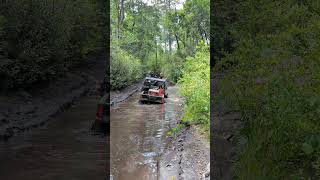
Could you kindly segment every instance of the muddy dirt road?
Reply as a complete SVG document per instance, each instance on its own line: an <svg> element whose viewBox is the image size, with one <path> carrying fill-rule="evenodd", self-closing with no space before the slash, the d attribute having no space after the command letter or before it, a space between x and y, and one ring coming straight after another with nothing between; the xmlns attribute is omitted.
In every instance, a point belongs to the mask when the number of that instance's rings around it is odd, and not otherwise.
<svg viewBox="0 0 320 180"><path fill-rule="evenodd" d="M177 121L177 114L181 108L181 100L177 94L178 88L173 86L168 88L169 97L164 104L141 104L137 101L139 97L138 93L133 94L128 100L112 108L111 113L111 129L110 136L111 142L110 146L111 150L111 171L115 180L126 180L130 179L149 180L159 179L159 159L165 148L166 144L166 134L170 128L176 127Z"/></svg>
<svg viewBox="0 0 320 180"><path fill-rule="evenodd" d="M3 180L58 180L73 180L106 179L106 168L108 168L106 158L108 137L101 134L94 134L90 129L90 125L96 113L96 104L99 98L97 95L90 95L83 98L69 109L49 121L49 123L39 128L24 132L13 137L8 142L0 142L0 179ZM151 180L160 178L159 165L159 159L166 146L166 134L170 128L176 127L178 114L182 108L182 99L177 95L178 87L168 87L169 98L165 104L140 104L138 101L138 93L135 93L125 101L112 107L111 116L111 129L110 133L111 145L111 171L115 180L125 180L130 179Z"/></svg>
<svg viewBox="0 0 320 180"><path fill-rule="evenodd" d="M90 124L95 117L96 110L96 106L99 96L91 95L83 98L72 107L56 117L49 121L49 123L43 126L38 129L34 129L29 132L27 131L12 138L7 142L0 142L0 180L6 180L73 180L106 179L106 159L107 137L103 135L95 135L90 130Z"/></svg>

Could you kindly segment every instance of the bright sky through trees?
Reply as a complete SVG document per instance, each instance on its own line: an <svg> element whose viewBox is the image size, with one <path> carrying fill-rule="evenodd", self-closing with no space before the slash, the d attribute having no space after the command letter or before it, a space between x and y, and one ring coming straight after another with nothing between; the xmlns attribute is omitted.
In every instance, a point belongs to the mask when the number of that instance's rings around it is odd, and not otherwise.
<svg viewBox="0 0 320 180"><path fill-rule="evenodd" d="M174 4L176 9L178 10L183 8L183 3L184 5L185 0L176 0ZM142 0L143 2L150 6L154 5L155 3L159 1L160 0Z"/></svg>

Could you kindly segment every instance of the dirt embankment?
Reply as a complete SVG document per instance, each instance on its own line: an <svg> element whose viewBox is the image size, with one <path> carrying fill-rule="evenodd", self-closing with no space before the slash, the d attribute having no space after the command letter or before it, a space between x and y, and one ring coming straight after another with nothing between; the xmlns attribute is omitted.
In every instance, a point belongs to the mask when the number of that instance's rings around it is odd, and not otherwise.
<svg viewBox="0 0 320 180"><path fill-rule="evenodd" d="M24 90L13 92L5 96L0 96L0 140L6 140L19 132L22 132L45 124L50 118L70 105L79 98L87 93L96 93L98 85L103 79L106 69L106 57L99 57L97 58L93 58L89 60L85 67L81 66L68 73L62 78L56 80L45 87L41 86L28 91Z"/></svg>
<svg viewBox="0 0 320 180"><path fill-rule="evenodd" d="M218 102L213 102L213 97L210 103L214 106L211 110L212 134L211 139L212 137L213 146L211 147L211 151L213 163L211 168L212 170L212 178L215 179L231 180L234 176L234 168L237 157L237 154L246 143L246 139L240 135L240 130L243 125L240 120L240 114L225 106ZM215 95L219 90L220 83L220 79L223 77L223 73L217 74L212 75L211 84L213 87L211 95Z"/></svg>
<svg viewBox="0 0 320 180"><path fill-rule="evenodd" d="M200 133L196 126L188 126L183 129L174 137L169 137L167 140L167 145L163 153L160 158L160 179L182 179L186 180L203 179L207 180L210 179L210 144L208 140ZM177 117L177 123L180 123L184 113L183 104L181 104Z"/></svg>
<svg viewBox="0 0 320 180"><path fill-rule="evenodd" d="M126 100L128 98L133 94L138 91L141 87L143 82L143 80L138 81L138 82L131 85L123 89L119 90L111 91L110 94L110 99L111 105L115 105Z"/></svg>
<svg viewBox="0 0 320 180"><path fill-rule="evenodd" d="M189 126L181 131L174 141L169 144L165 152L161 157L160 170L160 179L179 179L188 180L201 179L206 180L210 179L210 147L209 142L206 141L205 138L200 135L198 130L194 126Z"/></svg>

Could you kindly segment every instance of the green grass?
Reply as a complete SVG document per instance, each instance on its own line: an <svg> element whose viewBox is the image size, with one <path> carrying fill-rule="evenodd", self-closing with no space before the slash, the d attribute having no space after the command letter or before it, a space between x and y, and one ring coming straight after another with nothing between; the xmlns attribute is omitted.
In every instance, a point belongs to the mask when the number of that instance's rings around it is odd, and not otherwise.
<svg viewBox="0 0 320 180"><path fill-rule="evenodd" d="M235 170L237 179L245 180L284 179L320 179L320 154L318 137L320 133L320 43L320 24L318 11L320 10L319 2L314 0L304 1L287 0L283 1L271 1L263 0L259 1L243 0L237 6L237 19L228 26L231 33L229 37L234 42L233 47L216 66L214 71L219 72L223 71L224 76L219 83L220 91L216 92L215 103L219 105L226 105L239 112L244 126L240 133L247 138L247 143L244 148L239 154Z"/></svg>
<svg viewBox="0 0 320 180"><path fill-rule="evenodd" d="M220 86L222 88L218 93L218 103L224 102L228 102L229 106L241 113L242 120L245 126L242 130L242 134L249 139L243 151L240 154L236 169L236 175L238 179L248 180L253 179L297 179L320 178L320 170L319 166L320 156L318 145L306 145L307 139L320 133L320 123L319 119L320 115L320 65L318 57L311 53L307 56L298 58L290 53L283 51L278 54L273 54L273 57L265 58L255 56L257 48L246 49L244 47L239 49L232 55L230 55L228 60L237 57L238 65L225 70L227 75L222 79ZM216 69L222 68L222 62ZM245 50L247 54L242 54Z"/></svg>

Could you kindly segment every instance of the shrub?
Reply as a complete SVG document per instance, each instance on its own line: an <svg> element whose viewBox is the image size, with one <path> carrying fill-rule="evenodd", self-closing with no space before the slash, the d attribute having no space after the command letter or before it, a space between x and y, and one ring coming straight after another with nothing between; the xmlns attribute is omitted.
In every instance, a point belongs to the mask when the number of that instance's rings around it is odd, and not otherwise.
<svg viewBox="0 0 320 180"><path fill-rule="evenodd" d="M99 10L97 4L89 0L79 1L46 0L42 1L38 0L34 1L24 0L3 1L0 5L0 12L3 18L0 18L1 29L0 30L1 42L1 54L0 58L4 59L0 69L1 79L1 87L6 86L10 88L22 88L31 86L35 83L55 78L62 74L77 63L83 62L89 53L97 52L101 48L103 32L99 25L100 20L97 19Z"/></svg>
<svg viewBox="0 0 320 180"><path fill-rule="evenodd" d="M209 134L210 120L210 60L210 55L208 46L201 42L198 47L194 57L188 57L184 65L182 72L182 78L178 82L181 88L181 95L186 98L186 111L184 116L183 121L189 121L198 124L202 124L206 129Z"/></svg>
<svg viewBox="0 0 320 180"><path fill-rule="evenodd" d="M130 85L131 84L142 78L142 68L140 60L134 57L123 50L115 46L116 47L112 47L111 52L110 76L110 79L111 89L115 90L116 89L120 89Z"/></svg>
<svg viewBox="0 0 320 180"><path fill-rule="evenodd" d="M319 99L320 93L320 66L319 55L320 47L319 20L318 15L310 12L308 8L320 8L311 4L317 1L310 1L306 4L290 1L282 2L280 7L279 2L265 1L253 2L261 5L254 4L250 1L244 1L241 8L244 13L246 9L251 9L249 13L240 14L239 21L234 32L236 44L233 52L229 54L217 65L215 70L225 72L221 82L216 103L226 102L236 110L240 112L244 127L241 133L249 140L239 155L236 170L237 179L319 179L320 175L319 161L320 157L318 142L318 135L320 131L319 114L320 103Z"/></svg>

